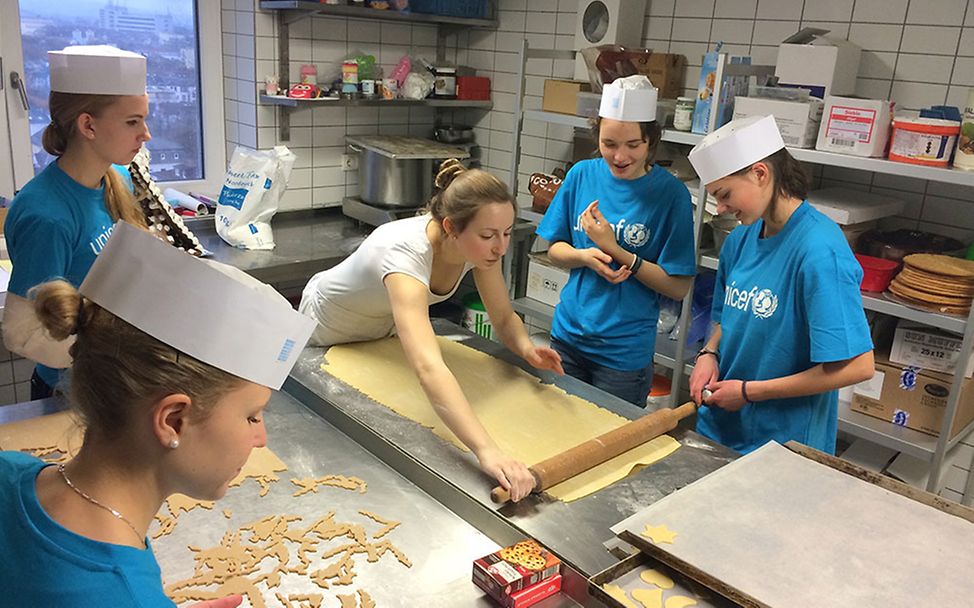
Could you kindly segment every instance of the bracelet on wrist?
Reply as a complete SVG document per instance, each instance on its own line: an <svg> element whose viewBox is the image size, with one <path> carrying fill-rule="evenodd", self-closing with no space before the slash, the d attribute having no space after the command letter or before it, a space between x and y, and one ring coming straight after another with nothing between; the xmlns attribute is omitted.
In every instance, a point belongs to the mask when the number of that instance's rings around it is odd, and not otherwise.
<svg viewBox="0 0 974 608"><path fill-rule="evenodd" d="M695 364L701 355L713 355L719 364L720 359L719 352L705 348L699 350L694 359Z"/></svg>
<svg viewBox="0 0 974 608"><path fill-rule="evenodd" d="M741 389L743 398L746 403L751 403L751 401L747 393L746 386L748 381L744 380L745 381L742 381Z"/></svg>

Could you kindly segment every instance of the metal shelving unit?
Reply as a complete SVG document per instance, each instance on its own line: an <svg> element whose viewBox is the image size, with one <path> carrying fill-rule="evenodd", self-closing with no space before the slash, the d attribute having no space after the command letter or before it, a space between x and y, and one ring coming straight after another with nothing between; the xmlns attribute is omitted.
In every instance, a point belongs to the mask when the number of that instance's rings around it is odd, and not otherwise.
<svg viewBox="0 0 974 608"><path fill-rule="evenodd" d="M290 82L289 71L289 26L299 20L319 15L341 18L349 18L413 24L437 25L437 61L445 60L446 36L465 29L497 29L498 23L496 18L483 19L455 17L421 13L403 13L392 10L380 10L362 6L332 5L310 0L260 0L260 10L276 12L277 18L278 58L278 70L279 82L285 85ZM279 96L261 95L259 103L278 107L279 138L284 142L290 139L290 112L309 107L320 107L326 104L338 107L350 106L427 107L447 109L467 109L472 108L488 110L492 108L491 101L473 101L448 99L398 100L362 100L324 99L302 100ZM496 16L496 2L490 2L490 13Z"/></svg>
<svg viewBox="0 0 974 608"><path fill-rule="evenodd" d="M428 24L451 26L459 28L496 29L499 22L495 19L465 18L413 12L405 13L393 10L379 10L362 6L340 5L329 5L318 1L302 0L262 0L259 7L263 10L285 11L285 18L289 24L310 16L321 15L405 23Z"/></svg>

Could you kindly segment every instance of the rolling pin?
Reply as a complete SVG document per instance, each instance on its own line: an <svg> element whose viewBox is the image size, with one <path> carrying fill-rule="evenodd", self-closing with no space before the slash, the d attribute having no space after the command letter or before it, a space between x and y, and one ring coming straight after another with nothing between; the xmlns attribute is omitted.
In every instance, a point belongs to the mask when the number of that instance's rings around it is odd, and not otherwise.
<svg viewBox="0 0 974 608"><path fill-rule="evenodd" d="M661 409L582 443L529 467L536 482L532 492L540 492L605 462L637 446L672 430L677 426L678 422L696 411L696 405L691 401L673 409ZM490 494L492 501L496 503L504 503L510 500L510 493L501 487L495 487Z"/></svg>

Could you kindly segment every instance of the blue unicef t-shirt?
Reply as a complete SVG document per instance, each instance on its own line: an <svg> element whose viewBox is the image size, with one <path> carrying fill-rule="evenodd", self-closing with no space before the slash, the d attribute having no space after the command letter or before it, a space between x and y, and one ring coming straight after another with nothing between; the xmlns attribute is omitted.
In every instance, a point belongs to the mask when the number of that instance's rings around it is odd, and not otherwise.
<svg viewBox="0 0 974 608"><path fill-rule="evenodd" d="M602 159L579 161L571 168L537 229L538 236L552 242L563 241L578 249L596 247L579 225L579 217L593 200L599 199L599 209L615 230L617 242L626 250L636 253L645 260L659 265L670 275L690 276L695 274L692 208L688 190L681 182L656 164L645 176L632 180L616 178ZM562 290L553 321L552 336L578 350L598 365L624 371L640 369L649 364L654 354L659 305L657 293L634 278L613 285L587 267L571 269L569 280Z"/></svg>
<svg viewBox="0 0 974 608"><path fill-rule="evenodd" d="M55 162L51 162L14 197L3 228L13 269L8 288L11 293L26 298L29 290L39 284L57 278L65 279L76 287L80 285L111 233L114 224L105 206L103 186L93 190L80 184L65 173ZM58 371L39 364L36 369L41 378L50 386L55 386L59 378ZM125 167L112 165L131 189L131 177Z"/></svg>
<svg viewBox="0 0 974 608"><path fill-rule="evenodd" d="M1 604L5 606L34 607L48 606L135 608L171 608L176 605L164 595L160 570L151 548L141 549L91 540L70 531L51 519L38 501L35 483L37 475L47 464L37 458L17 452L0 452L0 558L3 564L0 573Z"/></svg>
<svg viewBox="0 0 974 608"><path fill-rule="evenodd" d="M720 353L720 379L761 380L793 375L823 363L851 359L873 348L859 287L863 273L837 224L803 201L777 235L760 239L764 220L732 230L721 250L711 318L721 326ZM696 428L701 434L745 454L772 440L783 443L791 439L828 453L834 453L837 424L837 390L809 396L749 403L736 413L716 407L700 406Z"/></svg>

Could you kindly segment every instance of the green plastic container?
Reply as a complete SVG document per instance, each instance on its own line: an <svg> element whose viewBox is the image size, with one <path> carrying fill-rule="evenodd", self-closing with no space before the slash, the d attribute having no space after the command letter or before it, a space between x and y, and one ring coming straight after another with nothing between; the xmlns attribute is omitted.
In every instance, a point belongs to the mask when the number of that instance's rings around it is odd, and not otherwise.
<svg viewBox="0 0 974 608"><path fill-rule="evenodd" d="M479 296L476 292L472 292L462 297L462 302L464 306L464 313L462 325L466 328L483 337L489 339L494 339L492 327L484 306Z"/></svg>

